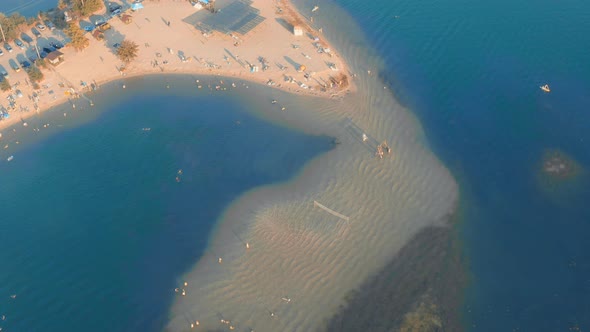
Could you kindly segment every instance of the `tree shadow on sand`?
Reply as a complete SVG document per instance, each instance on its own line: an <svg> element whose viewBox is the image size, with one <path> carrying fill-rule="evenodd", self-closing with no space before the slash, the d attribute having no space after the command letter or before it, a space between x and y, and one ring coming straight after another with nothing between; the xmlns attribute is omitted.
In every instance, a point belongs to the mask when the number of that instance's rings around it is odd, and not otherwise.
<svg viewBox="0 0 590 332"><path fill-rule="evenodd" d="M298 68L299 68L301 64L300 64L295 61L290 57L288 56L284 56L284 59L292 66L297 69Z"/></svg>
<svg viewBox="0 0 590 332"><path fill-rule="evenodd" d="M124 39L125 41L125 35L124 35L119 31L112 28L104 32L104 39L105 45L112 53L116 55L117 49L114 45L116 44L120 44Z"/></svg>
<svg viewBox="0 0 590 332"><path fill-rule="evenodd" d="M286 21L285 19L281 18L276 18L275 20L282 26L287 30L290 32L294 31L293 30L293 25Z"/></svg>

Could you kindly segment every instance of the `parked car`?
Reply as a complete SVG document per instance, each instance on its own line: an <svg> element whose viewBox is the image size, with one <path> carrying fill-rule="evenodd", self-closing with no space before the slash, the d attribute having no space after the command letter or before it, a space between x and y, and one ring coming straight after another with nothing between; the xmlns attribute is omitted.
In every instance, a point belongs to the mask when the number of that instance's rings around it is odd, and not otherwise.
<svg viewBox="0 0 590 332"><path fill-rule="evenodd" d="M31 30L34 35L38 38L42 36L40 32L37 29L33 28Z"/></svg>
<svg viewBox="0 0 590 332"><path fill-rule="evenodd" d="M17 72L19 72L21 69L19 65L15 62L14 61L10 61L9 60L11 68Z"/></svg>
<svg viewBox="0 0 590 332"><path fill-rule="evenodd" d="M4 47L10 54L13 50L12 47L8 44L10 43L5 43L4 46Z"/></svg>
<svg viewBox="0 0 590 332"><path fill-rule="evenodd" d="M4 54L2 50L0 48L0 56L2 56Z"/></svg>
<svg viewBox="0 0 590 332"><path fill-rule="evenodd" d="M63 48L63 44L62 44L59 42L51 42L50 45L56 49L60 49Z"/></svg>
<svg viewBox="0 0 590 332"><path fill-rule="evenodd" d="M50 30L55 30L56 27L55 26L52 22L48 21L47 20L46 25Z"/></svg>
<svg viewBox="0 0 590 332"><path fill-rule="evenodd" d="M114 44L113 45L114 48L119 48L121 46L120 43L116 43Z"/></svg>
<svg viewBox="0 0 590 332"><path fill-rule="evenodd" d="M29 62L25 60L26 61L22 61L21 63L21 65L23 68L27 68L31 66L31 62L30 64Z"/></svg>
<svg viewBox="0 0 590 332"><path fill-rule="evenodd" d="M43 47L43 49L42 50L47 53L51 53L52 52L56 50L53 48L47 47Z"/></svg>
<svg viewBox="0 0 590 332"><path fill-rule="evenodd" d="M37 58L36 56L32 56L27 59L29 59L31 63L36 63L34 62L38 59Z"/></svg>
<svg viewBox="0 0 590 332"><path fill-rule="evenodd" d="M9 78L9 74L2 68L1 70L0 68L0 75L2 75L2 77L7 78Z"/></svg>
<svg viewBox="0 0 590 332"><path fill-rule="evenodd" d="M122 6L118 4L114 3L110 3L112 4L109 4L109 11L114 14L118 14L116 12L120 13L122 8Z"/></svg>
<svg viewBox="0 0 590 332"><path fill-rule="evenodd" d="M36 25L36 28L41 31L45 30L46 29L45 25L44 25L40 23Z"/></svg>
<svg viewBox="0 0 590 332"><path fill-rule="evenodd" d="M48 54L47 52L43 51L41 51L40 54L41 59L44 59Z"/></svg>
<svg viewBox="0 0 590 332"><path fill-rule="evenodd" d="M33 42L33 40L30 36L25 33L22 33L21 36L21 38L24 42L31 43Z"/></svg>
<svg viewBox="0 0 590 332"><path fill-rule="evenodd" d="M15 41L14 41L17 46L21 49L25 49L23 42L19 39L15 39Z"/></svg>

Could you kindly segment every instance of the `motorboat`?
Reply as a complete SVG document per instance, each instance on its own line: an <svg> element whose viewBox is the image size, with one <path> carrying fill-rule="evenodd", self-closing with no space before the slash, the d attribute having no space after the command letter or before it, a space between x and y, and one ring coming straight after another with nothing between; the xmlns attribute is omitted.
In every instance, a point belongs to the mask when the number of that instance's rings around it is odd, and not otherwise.
<svg viewBox="0 0 590 332"><path fill-rule="evenodd" d="M7 160L8 162L12 161L14 157L12 155L8 157Z"/></svg>
<svg viewBox="0 0 590 332"><path fill-rule="evenodd" d="M550 85L546 84L542 86L540 86L540 89L547 93L549 93L551 91L549 86Z"/></svg>

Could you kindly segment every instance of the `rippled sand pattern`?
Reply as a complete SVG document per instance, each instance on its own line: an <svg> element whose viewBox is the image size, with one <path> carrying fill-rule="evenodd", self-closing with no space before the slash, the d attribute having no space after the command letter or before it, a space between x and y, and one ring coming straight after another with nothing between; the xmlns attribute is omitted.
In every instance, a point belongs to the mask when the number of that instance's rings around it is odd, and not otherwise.
<svg viewBox="0 0 590 332"><path fill-rule="evenodd" d="M238 331L320 331L342 303L347 292L357 287L386 263L423 227L442 224L457 198L457 186L448 172L424 145L419 125L410 113L399 106L391 94L376 77L362 72L368 56L354 39L344 42L336 35L331 37L358 73L357 82L360 91L341 100L317 100L298 97L285 97L280 101L289 106L286 113L261 114L271 120L312 133L334 136L340 143L332 151L311 161L299 175L290 182L258 189L244 195L227 210L210 245L210 251L185 278L189 283L186 296L180 296L172 309L169 331L191 331L190 322L200 321L195 330L229 330L231 326ZM373 150L346 128L347 118L379 141L387 139L393 153L383 159L376 158ZM346 221L326 212L313 204L314 200L351 219ZM374 60L370 65L377 67L379 62Z"/></svg>

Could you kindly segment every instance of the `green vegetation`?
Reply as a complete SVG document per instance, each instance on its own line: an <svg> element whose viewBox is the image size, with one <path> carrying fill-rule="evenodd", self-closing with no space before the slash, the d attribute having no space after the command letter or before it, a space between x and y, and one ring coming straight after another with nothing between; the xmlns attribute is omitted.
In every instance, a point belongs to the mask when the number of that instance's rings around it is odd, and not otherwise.
<svg viewBox="0 0 590 332"><path fill-rule="evenodd" d="M117 55L121 61L122 60L125 64L129 63L137 57L137 55L139 47L136 43L128 40L124 40L121 44L117 50Z"/></svg>
<svg viewBox="0 0 590 332"><path fill-rule="evenodd" d="M46 63L45 59L36 59L34 63L36 65L39 67L43 68L47 68L47 61Z"/></svg>
<svg viewBox="0 0 590 332"><path fill-rule="evenodd" d="M23 27L31 22L27 22L27 19L21 15L17 13L7 16L3 13L0 13L0 24L4 33L4 35L7 41L14 40L12 39L18 38L18 36L22 31ZM1 34L0 38L2 38Z"/></svg>
<svg viewBox="0 0 590 332"><path fill-rule="evenodd" d="M3 91L7 91L11 89L11 86L7 78L0 78L0 90Z"/></svg>
<svg viewBox="0 0 590 332"><path fill-rule="evenodd" d="M103 8L103 4L102 0L72 0L73 5L73 9L75 13L79 14L80 17L86 17L99 10Z"/></svg>
<svg viewBox="0 0 590 332"><path fill-rule="evenodd" d="M68 26L65 31L66 35L71 39L71 45L77 50L82 50L89 45L89 40L85 36L84 31L78 26L76 22L71 22Z"/></svg>
<svg viewBox="0 0 590 332"><path fill-rule="evenodd" d="M49 19L49 17L47 13L48 12L40 11L39 11L37 15L37 18L40 20L44 21Z"/></svg>
<svg viewBox="0 0 590 332"><path fill-rule="evenodd" d="M44 76L40 69L35 65L32 65L26 69L26 71L28 75L31 82L39 82L43 80Z"/></svg>
<svg viewBox="0 0 590 332"><path fill-rule="evenodd" d="M65 0L58 0L57 4L57 8L60 10L62 10L66 8L67 6L67 4Z"/></svg>

